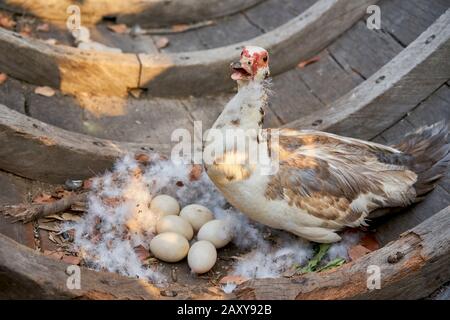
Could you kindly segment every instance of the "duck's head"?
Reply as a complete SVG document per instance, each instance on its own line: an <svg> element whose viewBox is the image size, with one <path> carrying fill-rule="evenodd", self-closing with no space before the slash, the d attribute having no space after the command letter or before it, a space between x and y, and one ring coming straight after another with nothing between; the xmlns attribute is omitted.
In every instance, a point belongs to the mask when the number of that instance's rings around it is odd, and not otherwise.
<svg viewBox="0 0 450 320"><path fill-rule="evenodd" d="M256 46L245 46L241 52L240 61L231 63L231 67L233 71L231 78L239 82L247 82L252 81L261 82L266 79L270 76L269 65L269 56L268 52L264 48Z"/></svg>

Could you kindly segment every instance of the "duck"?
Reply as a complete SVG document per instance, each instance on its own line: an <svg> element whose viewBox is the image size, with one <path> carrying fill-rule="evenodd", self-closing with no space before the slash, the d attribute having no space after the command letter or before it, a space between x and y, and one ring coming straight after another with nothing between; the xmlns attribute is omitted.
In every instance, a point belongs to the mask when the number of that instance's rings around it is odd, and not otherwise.
<svg viewBox="0 0 450 320"><path fill-rule="evenodd" d="M399 144L391 146L314 130L297 130L285 128L263 128L265 112L271 93L271 85L268 50L257 46L244 46L238 61L231 63L231 78L237 82L238 91L226 105L212 127L205 135L203 141L203 162L206 173L230 204L252 220L272 228L285 231L307 240L319 243L331 243L341 240L340 232L346 228L366 227L370 221L395 209L408 206L423 199L426 194L433 190L439 178L447 172L450 160L450 145L447 141L449 127L443 121L408 134ZM237 140L247 142L238 145Z"/></svg>

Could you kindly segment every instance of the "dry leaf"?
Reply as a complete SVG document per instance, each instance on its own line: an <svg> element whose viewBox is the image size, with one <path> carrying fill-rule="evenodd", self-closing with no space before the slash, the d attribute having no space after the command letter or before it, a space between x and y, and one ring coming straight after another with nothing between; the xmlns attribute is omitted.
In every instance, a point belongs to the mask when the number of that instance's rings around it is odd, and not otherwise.
<svg viewBox="0 0 450 320"><path fill-rule="evenodd" d="M70 221L77 222L81 220L81 217L80 216L65 212L65 213L62 214L62 218L66 221Z"/></svg>
<svg viewBox="0 0 450 320"><path fill-rule="evenodd" d="M374 234L367 234L360 240L360 244L369 250L372 251L378 250L380 247L380 245L376 239Z"/></svg>
<svg viewBox="0 0 450 320"><path fill-rule="evenodd" d="M158 49L160 49L164 48L168 46L170 42L168 38L166 37L157 37L155 44Z"/></svg>
<svg viewBox="0 0 450 320"><path fill-rule="evenodd" d="M194 181L199 180L200 177L202 173L203 169L201 165L197 164L195 164L194 166L193 164L191 171L189 175L189 179L190 181Z"/></svg>
<svg viewBox="0 0 450 320"><path fill-rule="evenodd" d="M36 28L37 31L43 32L47 32L51 29L50 28L48 23L41 23L43 24L39 24Z"/></svg>
<svg viewBox="0 0 450 320"><path fill-rule="evenodd" d="M43 96L50 97L54 95L55 95L55 90L47 86L42 86L40 87L36 87L34 91L34 93L38 94Z"/></svg>
<svg viewBox="0 0 450 320"><path fill-rule="evenodd" d="M60 230L58 226L57 226L53 223L39 223L38 228L43 230L55 232L60 232Z"/></svg>
<svg viewBox="0 0 450 320"><path fill-rule="evenodd" d="M53 214L45 217L48 219L51 219L55 220L64 221L64 219L59 215L57 214Z"/></svg>
<svg viewBox="0 0 450 320"><path fill-rule="evenodd" d="M365 247L361 245L355 245L348 250L348 254L350 258L352 261L356 260L361 257L371 252L370 250Z"/></svg>
<svg viewBox="0 0 450 320"><path fill-rule="evenodd" d="M220 279L219 283L222 284L230 283L234 283L237 285L238 285L248 280L249 279L244 277L233 275L228 275L230 276L226 276Z"/></svg>
<svg viewBox="0 0 450 320"><path fill-rule="evenodd" d="M122 34L127 32L128 31L128 27L124 24L111 24L107 26L109 30L110 30L116 33Z"/></svg>
<svg viewBox="0 0 450 320"><path fill-rule="evenodd" d="M319 56L316 56L312 58L307 60L301 61L298 65L299 68L303 68L310 64L317 62L321 59L320 58Z"/></svg>
<svg viewBox="0 0 450 320"><path fill-rule="evenodd" d="M44 255L57 260L61 260L63 258L64 254L63 252L54 251L50 250L44 250L43 255L44 253Z"/></svg>
<svg viewBox="0 0 450 320"><path fill-rule="evenodd" d="M138 88L132 88L134 89L130 89L129 91L132 96L137 99L140 97L143 92L143 90Z"/></svg>
<svg viewBox="0 0 450 320"><path fill-rule="evenodd" d="M136 247L135 246L134 250L141 262L143 263L150 257L150 253L149 252L146 248L141 245L140 245Z"/></svg>
<svg viewBox="0 0 450 320"><path fill-rule="evenodd" d="M139 154L135 154L135 160L139 163L145 165L147 165L150 161L150 159L148 155L146 154L141 153Z"/></svg>
<svg viewBox="0 0 450 320"><path fill-rule="evenodd" d="M1 73L0 71L0 85L4 83L8 78L8 77L5 73Z"/></svg>
<svg viewBox="0 0 450 320"><path fill-rule="evenodd" d="M63 255L62 260L63 261L68 264L75 265L79 265L81 261L82 260L78 257L69 255Z"/></svg>
<svg viewBox="0 0 450 320"><path fill-rule="evenodd" d="M46 203L50 203L55 201L55 200L51 195L46 193L43 193L37 196L33 199L33 203L37 203L39 204Z"/></svg>
<svg viewBox="0 0 450 320"><path fill-rule="evenodd" d="M6 28L7 29L11 29L15 27L16 25L16 23L11 17L0 14L0 27Z"/></svg>

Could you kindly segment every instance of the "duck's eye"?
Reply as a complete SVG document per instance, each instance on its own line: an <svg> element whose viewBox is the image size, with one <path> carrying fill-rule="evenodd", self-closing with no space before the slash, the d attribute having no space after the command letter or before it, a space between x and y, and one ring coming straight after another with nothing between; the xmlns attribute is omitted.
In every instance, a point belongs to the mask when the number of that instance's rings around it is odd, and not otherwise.
<svg viewBox="0 0 450 320"><path fill-rule="evenodd" d="M267 56L264 56L263 59L264 62L267 62L268 58Z"/></svg>
<svg viewBox="0 0 450 320"><path fill-rule="evenodd" d="M246 63L249 65L251 65L251 62L249 61Z"/></svg>

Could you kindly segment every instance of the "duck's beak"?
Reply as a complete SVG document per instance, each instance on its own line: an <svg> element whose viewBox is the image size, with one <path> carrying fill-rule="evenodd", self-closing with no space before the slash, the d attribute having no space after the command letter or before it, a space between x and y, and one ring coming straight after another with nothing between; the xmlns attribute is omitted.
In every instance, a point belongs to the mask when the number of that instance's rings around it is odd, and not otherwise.
<svg viewBox="0 0 450 320"><path fill-rule="evenodd" d="M232 79L235 80L249 80L251 76L251 74L244 69L240 61L236 62L234 62L230 64L230 66L233 70L234 71L231 76Z"/></svg>

